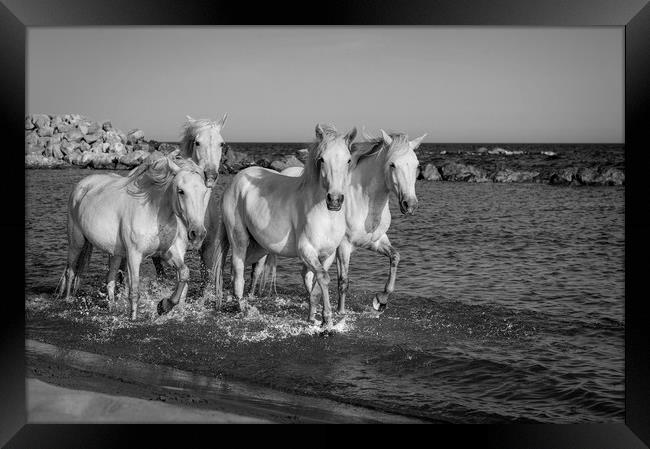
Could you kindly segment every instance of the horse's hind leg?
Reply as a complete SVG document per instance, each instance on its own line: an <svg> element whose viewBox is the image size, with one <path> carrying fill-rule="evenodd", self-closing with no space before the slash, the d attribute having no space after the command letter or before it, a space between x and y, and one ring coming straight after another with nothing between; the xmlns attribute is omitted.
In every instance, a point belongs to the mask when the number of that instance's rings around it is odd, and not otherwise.
<svg viewBox="0 0 650 449"><path fill-rule="evenodd" d="M253 263L251 267L251 285L249 293L249 297L254 297L256 291L257 285L264 273L266 260L266 255L256 262ZM260 296L262 293L262 285L260 285Z"/></svg>
<svg viewBox="0 0 650 449"><path fill-rule="evenodd" d="M350 258L353 247L351 243L348 240L344 239L336 250L337 271L338 277L338 288L339 296L337 312L341 314L345 314L345 301L349 285L349 280L348 275Z"/></svg>
<svg viewBox="0 0 650 449"><path fill-rule="evenodd" d="M400 259L399 253L390 243L388 238L385 233L382 237L369 248L390 258L389 277L385 285L384 291L376 294L373 300L373 308L378 311L383 311L386 307L390 294L394 291L397 269Z"/></svg>
<svg viewBox="0 0 650 449"><path fill-rule="evenodd" d="M162 279L166 276L165 271L163 260L160 256L155 255L153 256L152 257L152 261L154 265L156 273L158 279Z"/></svg>
<svg viewBox="0 0 650 449"><path fill-rule="evenodd" d="M69 301L71 296L75 291L78 285L77 272L79 261L85 246L86 240L82 232L75 225L69 218L68 249L67 263L62 282L61 287L58 293L59 298L65 291L65 300Z"/></svg>
<svg viewBox="0 0 650 449"><path fill-rule="evenodd" d="M109 268L107 278L107 283L108 303L109 311L113 311L115 304L115 290L117 274L123 259L120 255L109 256Z"/></svg>

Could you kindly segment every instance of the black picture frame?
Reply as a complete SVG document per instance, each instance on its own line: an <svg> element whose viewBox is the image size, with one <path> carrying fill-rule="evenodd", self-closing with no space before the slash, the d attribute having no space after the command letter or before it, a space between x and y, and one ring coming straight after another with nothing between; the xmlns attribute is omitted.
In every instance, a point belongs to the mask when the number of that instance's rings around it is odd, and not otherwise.
<svg viewBox="0 0 650 449"><path fill-rule="evenodd" d="M18 290L24 290L24 261L18 255L24 254L24 241L12 236L24 235L24 198L17 194L17 186L24 185L24 172L16 168L24 165L23 155L18 149L24 145L26 35L27 27L52 26L211 25L372 25L625 26L625 158L626 176L625 201L625 424L525 425L440 425L433 429L436 440L451 439L456 447L472 442L484 447L583 448L640 448L650 446L650 315L645 304L644 279L650 271L649 250L650 221L644 215L648 209L649 187L644 175L648 162L650 131L647 120L650 107L650 6L646 0L472 0L414 0L402 3L384 0L305 2L296 5L267 2L253 6L247 2L191 0L160 1L148 0L2 0L0 7L0 62L2 122L6 127L3 156L7 173L0 176L4 204L0 227L6 258L4 263L0 367L0 443L12 447L123 447L137 433L150 443L190 437L193 447L202 434L215 442L215 430L205 426L189 428L148 426L50 425L26 425L24 333L24 303ZM381 439L386 430L377 433Z"/></svg>

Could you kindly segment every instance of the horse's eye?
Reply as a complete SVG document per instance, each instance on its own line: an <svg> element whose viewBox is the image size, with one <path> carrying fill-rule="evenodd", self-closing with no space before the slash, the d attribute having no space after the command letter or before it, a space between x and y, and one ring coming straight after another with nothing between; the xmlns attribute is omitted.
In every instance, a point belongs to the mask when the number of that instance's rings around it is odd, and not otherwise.
<svg viewBox="0 0 650 449"><path fill-rule="evenodd" d="M318 163L321 164L325 161L324 160L322 157L318 159Z"/></svg>
<svg viewBox="0 0 650 449"><path fill-rule="evenodd" d="M390 163L390 167L393 168L395 168L395 164L394 163Z"/></svg>
<svg viewBox="0 0 650 449"><path fill-rule="evenodd" d="M198 146L200 145L200 142L199 141L195 141L195 145Z"/></svg>
<svg viewBox="0 0 650 449"><path fill-rule="evenodd" d="M351 163L351 159L350 158L347 162L347 164L350 164Z"/></svg>
<svg viewBox="0 0 650 449"><path fill-rule="evenodd" d="M184 191L182 189L178 189L178 194L180 195L184 195Z"/></svg>

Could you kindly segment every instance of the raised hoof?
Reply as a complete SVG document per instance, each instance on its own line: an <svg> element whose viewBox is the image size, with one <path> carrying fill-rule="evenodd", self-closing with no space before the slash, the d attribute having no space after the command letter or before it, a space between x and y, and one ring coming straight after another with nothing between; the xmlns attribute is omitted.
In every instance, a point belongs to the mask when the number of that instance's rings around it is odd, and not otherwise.
<svg viewBox="0 0 650 449"><path fill-rule="evenodd" d="M344 309L337 309L337 314L341 315L345 315L347 313L346 310L347 309L342 308Z"/></svg>
<svg viewBox="0 0 650 449"><path fill-rule="evenodd" d="M386 309L386 303L381 303L376 295L373 299L373 308L375 311L382 312Z"/></svg>

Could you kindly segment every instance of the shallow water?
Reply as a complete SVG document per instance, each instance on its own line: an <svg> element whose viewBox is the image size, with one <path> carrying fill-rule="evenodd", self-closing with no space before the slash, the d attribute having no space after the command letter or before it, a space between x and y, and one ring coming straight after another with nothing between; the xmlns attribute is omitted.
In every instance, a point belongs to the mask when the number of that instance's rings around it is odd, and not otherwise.
<svg viewBox="0 0 650 449"><path fill-rule="evenodd" d="M624 189L620 187L558 187L536 184L485 184L417 182L420 207L414 217L402 218L395 207L389 237L402 256L394 295L383 315L375 313L370 306L374 293L382 288L388 272L388 260L363 249L352 254L350 315L336 318L336 330L327 334L306 323L307 309L295 260L279 259L278 298L258 298L251 302L257 308L247 315L238 314L230 303L219 314L196 301L198 277L196 253L188 253L192 284L187 303L161 319L155 316L155 302L172 292L172 282L153 282L153 266L148 260L143 264L142 319L136 323L127 322L125 300L116 314L106 312L103 282L107 258L95 252L80 295L89 299L89 310L80 302L70 304L53 301L51 294L64 267L66 251L65 220L67 195L74 184L92 170L26 170L26 300L28 337L72 348L145 360L209 375L240 379L294 392L325 397L394 412L452 422L622 422L624 406L623 247ZM220 176L219 186L222 190L232 177ZM337 291L333 284L330 289L334 305Z"/></svg>

